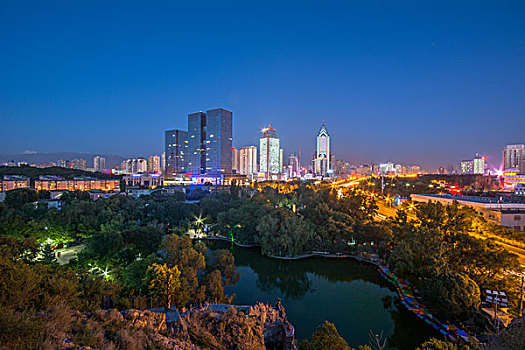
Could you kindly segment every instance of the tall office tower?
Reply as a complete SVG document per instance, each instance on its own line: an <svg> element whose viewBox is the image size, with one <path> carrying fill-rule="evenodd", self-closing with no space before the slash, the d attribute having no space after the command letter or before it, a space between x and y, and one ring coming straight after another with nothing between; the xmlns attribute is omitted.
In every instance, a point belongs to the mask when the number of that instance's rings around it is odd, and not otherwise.
<svg viewBox="0 0 525 350"><path fill-rule="evenodd" d="M236 148L232 147L232 172L237 173L237 174L240 173L240 163L239 165L240 159L240 152Z"/></svg>
<svg viewBox="0 0 525 350"><path fill-rule="evenodd" d="M461 169L461 174L473 174L474 168L473 160L463 160L460 165Z"/></svg>
<svg viewBox="0 0 525 350"><path fill-rule="evenodd" d="M94 159L94 167L93 167L95 172L104 172L105 170L105 158L101 156L95 156Z"/></svg>
<svg viewBox="0 0 525 350"><path fill-rule="evenodd" d="M166 152L163 152L161 155L161 169L162 173L164 173L166 168ZM187 150L187 146L186 147L186 152ZM187 141L186 144L187 145ZM186 157L185 158L186 160Z"/></svg>
<svg viewBox="0 0 525 350"><path fill-rule="evenodd" d="M296 178L301 176L301 171L299 162L299 158L295 153L294 155L293 153L289 155L288 160L288 174L289 178Z"/></svg>
<svg viewBox="0 0 525 350"><path fill-rule="evenodd" d="M203 112L196 112L188 115L188 163L187 169L189 173L197 175L206 173L206 114Z"/></svg>
<svg viewBox="0 0 525 350"><path fill-rule="evenodd" d="M207 175L211 175L232 174L232 112L222 108L218 108L206 111L206 165L205 167Z"/></svg>
<svg viewBox="0 0 525 350"><path fill-rule="evenodd" d="M179 174L184 174L187 170L188 142L188 132L176 129L174 130L167 130L165 133L165 168L164 173L167 178L172 178Z"/></svg>
<svg viewBox="0 0 525 350"><path fill-rule="evenodd" d="M314 156L314 173L319 176L326 176L331 168L332 164L331 163L330 140L330 137L325 126L323 121L322 126L318 133L316 145L316 153Z"/></svg>
<svg viewBox="0 0 525 350"><path fill-rule="evenodd" d="M160 173L161 171L161 157L157 155L151 155L148 159L148 172L153 173Z"/></svg>
<svg viewBox="0 0 525 350"><path fill-rule="evenodd" d="M257 174L257 146L247 146L243 147L239 150L239 173L243 175L247 175L253 178L253 175Z"/></svg>
<svg viewBox="0 0 525 350"><path fill-rule="evenodd" d="M260 156L259 158L260 162L259 171L265 174L266 179L268 180L272 178L272 175L276 175L280 173L280 141L276 133L276 130L272 128L270 123L269 127L262 130L262 135L260 139Z"/></svg>
<svg viewBox="0 0 525 350"><path fill-rule="evenodd" d="M483 156L476 155L473 160L473 173L476 174L484 174L485 172L485 157Z"/></svg>
<svg viewBox="0 0 525 350"><path fill-rule="evenodd" d="M525 174L525 144L515 144L513 145L505 145L503 152L503 170L507 170L511 169L516 171L521 174Z"/></svg>

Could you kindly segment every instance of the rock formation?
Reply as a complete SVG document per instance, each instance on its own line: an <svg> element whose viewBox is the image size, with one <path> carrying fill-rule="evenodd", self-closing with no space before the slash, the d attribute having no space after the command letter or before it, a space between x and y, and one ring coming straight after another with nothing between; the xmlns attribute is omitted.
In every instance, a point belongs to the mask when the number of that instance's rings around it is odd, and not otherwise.
<svg viewBox="0 0 525 350"><path fill-rule="evenodd" d="M71 328L61 347L72 349L137 349L150 348L196 350L201 349L272 349L292 350L296 349L293 326L288 322L284 308L278 299L277 305L273 307L267 304L258 303L253 306L242 306L215 304L209 304L180 313L176 309L168 310L162 308L150 310L128 310L121 312L114 310L102 310L92 313L75 315Z"/></svg>

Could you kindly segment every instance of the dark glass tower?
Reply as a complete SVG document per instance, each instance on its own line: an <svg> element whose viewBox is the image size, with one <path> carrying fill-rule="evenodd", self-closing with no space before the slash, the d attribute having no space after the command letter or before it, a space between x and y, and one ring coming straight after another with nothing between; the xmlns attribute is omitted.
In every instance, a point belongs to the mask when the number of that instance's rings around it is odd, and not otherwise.
<svg viewBox="0 0 525 350"><path fill-rule="evenodd" d="M176 174L182 174L187 172L188 135L188 132L181 130L169 130L165 132L165 155L166 159L165 170L165 177L170 178L175 177Z"/></svg>
<svg viewBox="0 0 525 350"><path fill-rule="evenodd" d="M207 117L206 128L207 126L206 137L206 155L206 174L211 175L232 174L232 112L222 108L218 108L216 109L208 110L206 113Z"/></svg>
<svg viewBox="0 0 525 350"><path fill-rule="evenodd" d="M203 112L188 114L188 172L195 175L204 174L206 173L206 132L207 122L206 114Z"/></svg>

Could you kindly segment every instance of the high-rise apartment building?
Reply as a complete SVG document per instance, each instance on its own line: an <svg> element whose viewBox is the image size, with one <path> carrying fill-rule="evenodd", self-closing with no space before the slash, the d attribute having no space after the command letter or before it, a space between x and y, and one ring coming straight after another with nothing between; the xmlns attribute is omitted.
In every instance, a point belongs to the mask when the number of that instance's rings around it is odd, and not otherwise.
<svg viewBox="0 0 525 350"><path fill-rule="evenodd" d="M135 159L128 159L122 162L122 168L123 172L127 174L147 172L148 168L147 161L145 158L139 158Z"/></svg>
<svg viewBox="0 0 525 350"><path fill-rule="evenodd" d="M235 173L239 174L240 172L240 154L239 150L233 147L232 148L232 172Z"/></svg>
<svg viewBox="0 0 525 350"><path fill-rule="evenodd" d="M266 179L270 179L280 173L280 165L281 161L280 156L281 155L280 148L280 141L274 128L272 128L270 123L269 127L262 130L262 135L260 139L260 156L259 158L260 162L259 171L264 174Z"/></svg>
<svg viewBox="0 0 525 350"><path fill-rule="evenodd" d="M160 173L161 171L161 157L157 155L151 155L148 159L148 172L153 173Z"/></svg>
<svg viewBox="0 0 525 350"><path fill-rule="evenodd" d="M95 156L93 161L94 165L93 167L95 172L104 172L106 168L105 163L105 158L101 156Z"/></svg>
<svg viewBox="0 0 525 350"><path fill-rule="evenodd" d="M80 170L86 170L87 166L86 164L86 160L84 159L74 159L71 161L72 167L72 168Z"/></svg>
<svg viewBox="0 0 525 350"><path fill-rule="evenodd" d="M525 144L515 144L513 145L505 145L503 152L503 170L512 170L518 172L516 173L525 174Z"/></svg>
<svg viewBox="0 0 525 350"><path fill-rule="evenodd" d="M164 173L167 178L172 178L179 174L187 173L188 141L188 133L185 131L176 129L174 130L167 130L165 133L165 168Z"/></svg>
<svg viewBox="0 0 525 350"><path fill-rule="evenodd" d="M481 174L481 175L485 174L485 157L483 156L476 155L473 160L473 174Z"/></svg>
<svg viewBox="0 0 525 350"><path fill-rule="evenodd" d="M460 164L461 170L461 174L473 174L474 168L473 160L462 160Z"/></svg>
<svg viewBox="0 0 525 350"><path fill-rule="evenodd" d="M316 152L314 156L313 163L313 168L315 175L320 176L327 176L329 173L332 166L331 161L330 137L325 126L324 121L322 126L317 136L316 145Z"/></svg>
<svg viewBox="0 0 525 350"><path fill-rule="evenodd" d="M296 178L301 176L301 170L299 161L299 157L295 154L293 153L289 155L288 160L288 177L291 178Z"/></svg>
<svg viewBox="0 0 525 350"><path fill-rule="evenodd" d="M247 146L243 147L239 150L239 173L243 175L248 175L250 178L257 174L258 170L257 163L257 146Z"/></svg>

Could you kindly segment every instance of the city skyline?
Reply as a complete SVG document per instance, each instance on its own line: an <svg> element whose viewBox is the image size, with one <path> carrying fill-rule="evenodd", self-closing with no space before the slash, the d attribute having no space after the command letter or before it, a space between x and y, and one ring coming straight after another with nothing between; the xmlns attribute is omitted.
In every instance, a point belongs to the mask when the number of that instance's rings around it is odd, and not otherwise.
<svg viewBox="0 0 525 350"><path fill-rule="evenodd" d="M271 123L277 129L286 154L302 151L304 162L315 150L314 137L320 121L325 120L330 130L334 157L355 164L392 162L418 165L431 170L483 153L492 167L501 165L501 148L508 144L523 143L525 104L521 94L525 87L524 40L525 4L515 1L502 6L469 2L406 2L393 5L388 2L365 4L282 5L278 14L269 7L243 6L233 11L212 3L176 5L161 4L162 11L131 2L125 8L115 5L85 7L79 4L45 3L5 3L1 5L2 43L7 53L0 58L2 76L0 114L4 126L0 132L0 153L73 151L127 156L160 154L164 146L164 130L185 129L187 112L220 106L236 113L233 129L234 147L238 148L256 143L260 129ZM190 19L199 18L206 24L219 14L223 20L223 26L194 29ZM189 53L199 49L209 53L195 58ZM11 130L24 130L21 138ZM93 16L97 18L97 26L92 25Z"/></svg>

